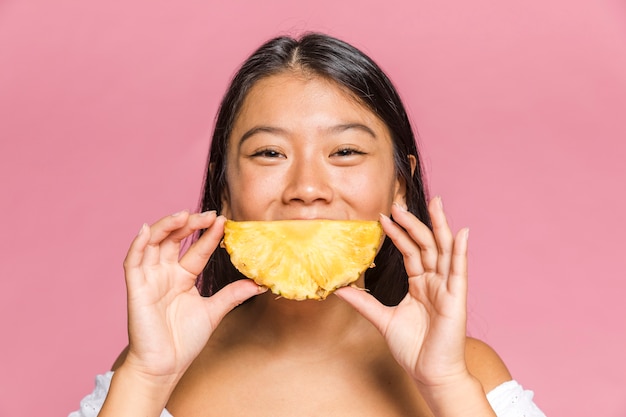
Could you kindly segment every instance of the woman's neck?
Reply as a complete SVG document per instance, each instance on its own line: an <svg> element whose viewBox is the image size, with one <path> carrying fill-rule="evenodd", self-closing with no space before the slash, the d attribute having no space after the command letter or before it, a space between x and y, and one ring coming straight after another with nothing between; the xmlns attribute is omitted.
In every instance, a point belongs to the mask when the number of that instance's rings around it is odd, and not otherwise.
<svg viewBox="0 0 626 417"><path fill-rule="evenodd" d="M360 339L364 336L377 332L363 317L344 301L333 295L322 301L314 300L296 301L278 298L274 294L267 292L256 297L233 311L227 321L233 320L227 327L231 329L239 329L239 336L248 338L276 350L282 350L286 353L292 351L311 353L313 351L336 350L341 343L350 343L354 336Z"/></svg>

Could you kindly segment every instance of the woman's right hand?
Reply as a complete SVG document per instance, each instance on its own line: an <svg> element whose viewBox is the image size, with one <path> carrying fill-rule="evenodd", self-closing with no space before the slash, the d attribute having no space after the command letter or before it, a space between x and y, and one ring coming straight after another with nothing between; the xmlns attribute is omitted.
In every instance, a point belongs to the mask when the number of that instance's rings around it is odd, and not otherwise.
<svg viewBox="0 0 626 417"><path fill-rule="evenodd" d="M225 315L236 306L247 299L264 291L251 280L239 280L225 287L211 297L201 297L195 285L196 280L223 236L225 218L212 211L193 215L184 211L161 219L151 226L144 224L131 245L124 263L128 298L128 320L129 342L128 352L120 368L156 382L175 384L206 344L210 336ZM203 235L181 256L181 242L200 229L206 229Z"/></svg>

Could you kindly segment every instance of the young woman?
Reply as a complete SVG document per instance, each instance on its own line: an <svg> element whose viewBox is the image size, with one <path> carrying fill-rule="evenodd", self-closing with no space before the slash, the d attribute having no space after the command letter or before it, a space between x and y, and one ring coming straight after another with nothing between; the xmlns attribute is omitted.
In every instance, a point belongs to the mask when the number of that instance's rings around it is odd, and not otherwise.
<svg viewBox="0 0 626 417"><path fill-rule="evenodd" d="M296 39L281 36L266 43L245 62L225 95L216 122L200 213L180 212L143 227L129 249L125 263L129 314L129 345L115 363L113 371L98 377L98 387L73 415L194 417L199 416L480 416L544 416L531 401L532 395L516 383L497 354L482 342L466 337L467 252L468 229L453 234L447 224L439 197L427 202L415 138L402 104L392 84L372 60L342 41L316 33ZM220 245L226 217L235 220L326 219L380 220L387 237L375 260L376 267L367 271L357 283L369 292L345 286L322 302L279 299L236 271ZM181 241L197 233L199 237L181 257Z"/></svg>

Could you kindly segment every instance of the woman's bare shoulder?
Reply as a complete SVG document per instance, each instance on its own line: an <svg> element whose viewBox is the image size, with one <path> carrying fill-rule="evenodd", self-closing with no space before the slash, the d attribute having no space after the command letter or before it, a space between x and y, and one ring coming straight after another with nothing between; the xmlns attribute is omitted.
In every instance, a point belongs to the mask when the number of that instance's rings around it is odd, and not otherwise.
<svg viewBox="0 0 626 417"><path fill-rule="evenodd" d="M466 352L465 354L467 366L470 373L480 381L485 392L487 393L504 382L510 381L512 377L508 369L503 361L493 348L484 342L474 338L468 337L466 341Z"/></svg>

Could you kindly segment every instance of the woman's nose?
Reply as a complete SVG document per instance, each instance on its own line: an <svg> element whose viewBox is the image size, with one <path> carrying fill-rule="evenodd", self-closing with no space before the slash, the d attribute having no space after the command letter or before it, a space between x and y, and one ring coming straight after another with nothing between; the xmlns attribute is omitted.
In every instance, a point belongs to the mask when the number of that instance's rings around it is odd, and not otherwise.
<svg viewBox="0 0 626 417"><path fill-rule="evenodd" d="M323 160L304 160L294 161L288 172L288 178L287 185L283 193L283 198L285 203L299 203L307 205L319 203L329 203L333 197L333 190L332 186L329 182L329 176Z"/></svg>

